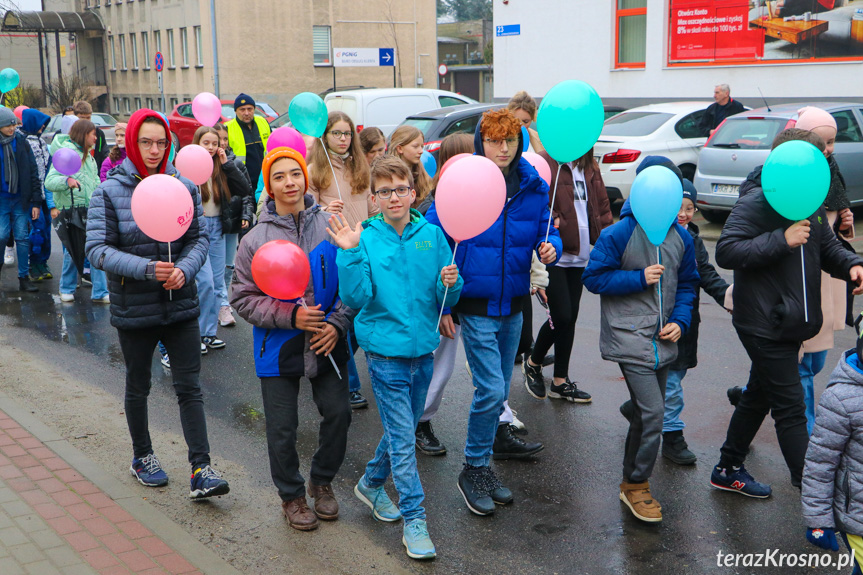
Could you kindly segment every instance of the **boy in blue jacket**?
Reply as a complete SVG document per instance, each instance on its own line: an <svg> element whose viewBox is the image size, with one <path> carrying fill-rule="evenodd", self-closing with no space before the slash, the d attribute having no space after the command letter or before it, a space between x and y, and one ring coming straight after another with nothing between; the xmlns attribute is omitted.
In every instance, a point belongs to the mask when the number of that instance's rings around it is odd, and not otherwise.
<svg viewBox="0 0 863 575"><path fill-rule="evenodd" d="M417 469L414 431L423 412L433 368L433 352L439 344L437 325L439 309L453 305L458 301L463 282L455 265L449 265L453 255L440 228L429 224L420 213L410 208L416 198L411 171L402 160L394 156L383 156L373 163L371 173L373 199L382 212L351 229L342 215L331 216L329 233L340 248L337 258L340 294L345 304L358 311L354 326L360 346L365 350L372 383L385 433L355 488L356 496L372 509L375 517L383 521L404 519L403 542L410 558L431 559L437 554L428 534L425 511L421 505L424 496ZM391 472L399 497L399 508L394 507L384 490L384 483Z"/></svg>
<svg viewBox="0 0 863 575"><path fill-rule="evenodd" d="M663 425L665 390L669 367L678 355L677 341L690 325L692 308L699 286L699 278L692 237L682 226L674 222L659 248L660 256L657 262L657 250L635 219L627 199L622 209L620 221L602 231L583 275L584 286L590 291L601 295L601 322L600 349L603 359L618 363L629 390L634 409L625 446L622 481L619 496L636 518L646 522L662 521L661 507L650 492L649 480L658 454ZM656 288L661 279L661 292Z"/></svg>

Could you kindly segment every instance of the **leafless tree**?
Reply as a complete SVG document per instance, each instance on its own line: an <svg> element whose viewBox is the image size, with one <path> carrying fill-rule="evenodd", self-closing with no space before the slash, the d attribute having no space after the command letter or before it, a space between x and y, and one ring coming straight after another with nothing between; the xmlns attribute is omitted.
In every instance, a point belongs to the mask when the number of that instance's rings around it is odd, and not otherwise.
<svg viewBox="0 0 863 575"><path fill-rule="evenodd" d="M401 61L401 53L398 42L398 36L396 26L397 19L395 18L393 8L393 0L386 0L384 4L383 18L388 24L380 24L386 37L391 40L395 50L395 56L396 60L395 64L397 68L398 88L403 86Z"/></svg>
<svg viewBox="0 0 863 575"><path fill-rule="evenodd" d="M54 113L62 113L65 108L72 105L77 101L82 100L90 102L92 98L89 88L83 79L78 76L61 76L49 83L46 88L46 95L52 106Z"/></svg>
<svg viewBox="0 0 863 575"><path fill-rule="evenodd" d="M7 107L14 108L22 105L31 108L40 108L45 106L45 98L41 89L31 84L23 84L4 94L3 95L3 102Z"/></svg>

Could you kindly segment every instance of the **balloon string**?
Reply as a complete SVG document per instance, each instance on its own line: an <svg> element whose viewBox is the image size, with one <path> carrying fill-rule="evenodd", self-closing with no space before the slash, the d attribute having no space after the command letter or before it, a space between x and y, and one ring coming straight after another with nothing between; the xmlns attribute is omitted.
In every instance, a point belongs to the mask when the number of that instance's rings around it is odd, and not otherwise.
<svg viewBox="0 0 863 575"><path fill-rule="evenodd" d="M555 203L557 186L559 181L559 177L562 165L559 162L557 174L555 178L555 183L551 202L549 212L549 217L546 236L545 243L548 243L548 239L550 232L550 228L552 224L552 215L554 203Z"/></svg>
<svg viewBox="0 0 863 575"><path fill-rule="evenodd" d="M171 242L168 242L168 263L172 263L171 248ZM173 291L169 289L169 300L172 301L173 297Z"/></svg>
<svg viewBox="0 0 863 575"><path fill-rule="evenodd" d="M327 151L327 147L323 137L323 135L320 139L324 148L325 154L327 158L337 189L340 202L342 199L338 178L336 175L334 168L329 156L329 152Z"/></svg>
<svg viewBox="0 0 863 575"><path fill-rule="evenodd" d="M801 264L803 284L803 294L804 316L805 322L808 323L808 302L806 281L805 272L804 245L801 245Z"/></svg>
<svg viewBox="0 0 863 575"><path fill-rule="evenodd" d="M330 361L340 380L343 379L341 375L340 371L334 359L328 352L326 356ZM299 300L300 303L307 312L309 309L303 297L302 296Z"/></svg>
<svg viewBox="0 0 863 575"><path fill-rule="evenodd" d="M663 300L662 295L662 276L660 275L658 283L659 306L659 310L660 330L664 328ZM660 247L656 245L657 259L659 264L661 265L661 258Z"/></svg>
<svg viewBox="0 0 863 575"><path fill-rule="evenodd" d="M445 284L445 291L439 315L439 318L437 323L436 330L439 334L440 328L440 324L444 308L444 304L445 304L449 286ZM453 265L458 245L457 241L453 250L452 260L450 265Z"/></svg>

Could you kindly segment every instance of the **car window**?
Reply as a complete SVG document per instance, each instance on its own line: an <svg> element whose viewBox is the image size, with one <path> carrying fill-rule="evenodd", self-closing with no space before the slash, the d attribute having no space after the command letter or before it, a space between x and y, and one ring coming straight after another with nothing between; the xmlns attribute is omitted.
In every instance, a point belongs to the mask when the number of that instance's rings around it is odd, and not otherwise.
<svg viewBox="0 0 863 575"><path fill-rule="evenodd" d="M191 104L182 104L177 109L177 114L183 117L189 118L193 118L192 108Z"/></svg>
<svg viewBox="0 0 863 575"><path fill-rule="evenodd" d="M329 113L337 111L343 112L347 115L356 123L360 120L357 116L357 102L355 98L349 97L336 97L326 101L326 106Z"/></svg>
<svg viewBox="0 0 863 575"><path fill-rule="evenodd" d="M441 107L446 107L467 104L468 102L464 100L450 96L439 96L438 99Z"/></svg>
<svg viewBox="0 0 863 575"><path fill-rule="evenodd" d="M278 117L279 115L269 104L265 103L257 103L257 106L264 115L268 115L274 117Z"/></svg>
<svg viewBox="0 0 863 575"><path fill-rule="evenodd" d="M45 131L48 132L58 131L60 128L60 126L62 115L54 115L51 120Z"/></svg>
<svg viewBox="0 0 863 575"><path fill-rule="evenodd" d="M463 118L456 121L447 128L443 136L460 133L466 133L473 134L480 119L483 114L479 114Z"/></svg>
<svg viewBox="0 0 863 575"><path fill-rule="evenodd" d="M289 123L290 119L288 114L286 113L278 117L270 123L271 128L274 129L281 127Z"/></svg>
<svg viewBox="0 0 863 575"><path fill-rule="evenodd" d="M112 126L117 123L115 119L111 116L107 114L102 114L96 113L91 116L91 121L97 126Z"/></svg>
<svg viewBox="0 0 863 575"><path fill-rule="evenodd" d="M675 115L669 113L651 112L624 112L606 121L602 130L602 135L607 136L645 136L651 134Z"/></svg>
<svg viewBox="0 0 863 575"><path fill-rule="evenodd" d="M390 125L394 126L400 124L405 118L434 108L435 104L431 97L424 95L415 96L397 96L377 98L368 103L365 110L364 124L372 126L377 125Z"/></svg>
<svg viewBox="0 0 863 575"><path fill-rule="evenodd" d="M786 118L745 118L729 119L719 127L708 143L708 147L728 148L758 150L769 150L776 135L785 128L788 122Z"/></svg>
<svg viewBox="0 0 863 575"><path fill-rule="evenodd" d="M222 116L228 120L232 120L236 117L236 113L234 109L232 104L222 104L221 109L222 107Z"/></svg>
<svg viewBox="0 0 863 575"><path fill-rule="evenodd" d="M431 129L437 122L436 120L421 118L408 118L401 124L404 125L413 126L419 129L423 133L424 141L428 139Z"/></svg>
<svg viewBox="0 0 863 575"><path fill-rule="evenodd" d="M860 126L855 117L851 109L831 112L837 123L837 130L836 142L859 142L863 141L863 135Z"/></svg>
<svg viewBox="0 0 863 575"><path fill-rule="evenodd" d="M705 110L700 110L686 116L677 122L675 126L675 132L683 139L687 139L703 137L703 133L699 126L699 122Z"/></svg>

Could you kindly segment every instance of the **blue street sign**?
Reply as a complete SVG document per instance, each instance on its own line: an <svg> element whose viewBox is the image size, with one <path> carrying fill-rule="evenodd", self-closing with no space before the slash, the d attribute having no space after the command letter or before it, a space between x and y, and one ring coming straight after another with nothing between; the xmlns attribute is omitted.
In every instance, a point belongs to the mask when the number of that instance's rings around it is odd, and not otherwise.
<svg viewBox="0 0 863 575"><path fill-rule="evenodd" d="M379 48L379 66L395 66L394 48Z"/></svg>
<svg viewBox="0 0 863 575"><path fill-rule="evenodd" d="M511 25L500 25L496 26L496 37L511 36L516 36L520 35L520 24L513 24Z"/></svg>
<svg viewBox="0 0 863 575"><path fill-rule="evenodd" d="M162 72L164 67L164 60L163 56L161 52L157 52L155 56L155 68L157 72Z"/></svg>

